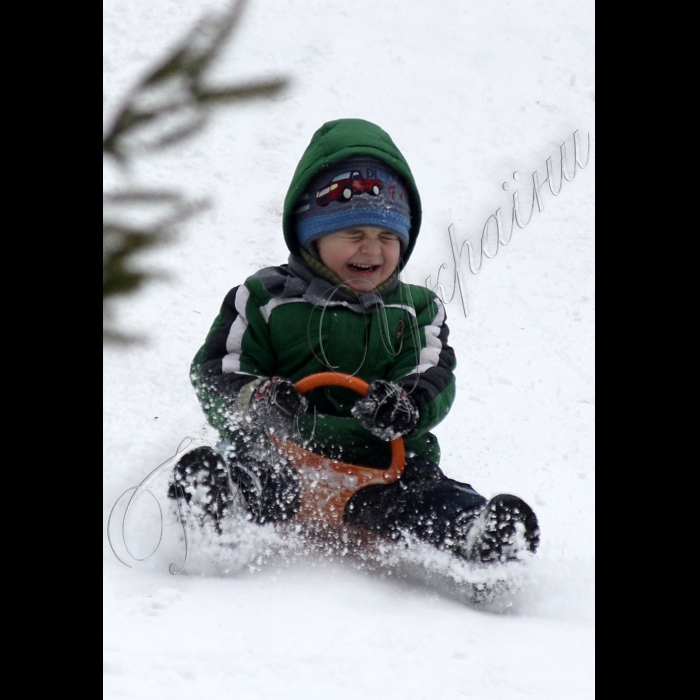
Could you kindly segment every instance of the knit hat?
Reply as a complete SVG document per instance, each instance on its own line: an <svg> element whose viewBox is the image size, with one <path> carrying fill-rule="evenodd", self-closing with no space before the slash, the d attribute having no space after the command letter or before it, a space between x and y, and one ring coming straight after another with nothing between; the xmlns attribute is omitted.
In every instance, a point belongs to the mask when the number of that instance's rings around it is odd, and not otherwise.
<svg viewBox="0 0 700 700"><path fill-rule="evenodd" d="M326 235L338 231L360 226L375 226L396 234L404 251L408 245L411 222L408 193L398 174L384 162L376 158L357 156L333 163L319 171L311 180L305 191L300 197L294 211L294 218L297 238L303 248L310 249L313 242Z"/></svg>

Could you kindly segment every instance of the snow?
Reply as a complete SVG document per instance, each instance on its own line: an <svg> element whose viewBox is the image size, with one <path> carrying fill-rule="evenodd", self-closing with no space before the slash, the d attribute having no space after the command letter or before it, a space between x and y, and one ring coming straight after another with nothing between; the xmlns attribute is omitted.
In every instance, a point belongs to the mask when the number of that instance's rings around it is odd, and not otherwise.
<svg viewBox="0 0 700 700"><path fill-rule="evenodd" d="M127 175L106 166L105 186L129 182L174 189L193 199L208 197L212 206L183 226L175 242L149 253L147 267L168 274L117 306L120 326L146 337L142 344L104 348L104 475L103 480L104 684L105 698L335 698L588 699L594 697L594 193L595 189L594 4L589 0L480 3L454 0L431 4L415 2L287 3L258 0L248 3L242 21L213 73L221 84L284 74L293 82L281 96L218 111L202 133L167 152L141 159ZM115 547L130 569L114 556L107 538L107 520L118 497L171 457L187 435L198 444L215 442L189 384L188 369L227 291L260 267L287 261L281 226L282 202L294 168L315 129L330 118L361 117L384 126L407 157L422 195L424 218L420 239L403 279L418 285L439 277L449 299L454 279L448 228L452 223L459 245L468 237L477 248L485 220L500 207L508 231L514 190L528 214L534 170L543 181L549 156L558 174L560 145L565 142L571 173L576 129L584 146L590 132L591 158L556 198L542 186L543 211L534 210L531 222L473 276L463 253L458 265L470 313L465 317L458 291L446 309L458 360L458 392L453 411L438 428L444 471L489 497L501 492L517 493L536 509L542 528L542 547L527 569L523 586L501 610L478 609L456 598L444 583L430 587L409 574L403 577L313 555L242 560L193 541L184 573L170 575L182 565L185 550L164 499L165 475L158 476L150 487L164 511L163 539L158 548L160 515L156 500L145 494L136 501L125 529L133 560L117 540ZM222 1L111 0L104 4L104 109L108 117L125 93L208 10L221 10ZM273 534L260 531L246 546L259 553L276 545ZM118 535L123 499L112 521Z"/></svg>

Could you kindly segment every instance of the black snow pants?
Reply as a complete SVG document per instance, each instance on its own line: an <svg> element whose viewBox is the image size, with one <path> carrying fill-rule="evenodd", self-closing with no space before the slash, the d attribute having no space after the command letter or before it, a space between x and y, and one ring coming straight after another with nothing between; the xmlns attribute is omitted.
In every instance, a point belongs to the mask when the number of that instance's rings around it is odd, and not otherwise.
<svg viewBox="0 0 700 700"><path fill-rule="evenodd" d="M407 534L440 548L458 543L463 539L472 520L486 503L486 499L475 491L472 486L446 477L435 462L409 453L402 478L392 484L367 486L356 493L347 504L344 517L346 523L375 532L390 539L398 539Z"/></svg>
<svg viewBox="0 0 700 700"><path fill-rule="evenodd" d="M457 546L463 541L469 525L487 501L469 485L446 477L437 464L432 461L409 452L402 478L392 484L368 486L355 493L346 506L344 523L368 530L395 541L408 535L442 549ZM293 467L283 462L272 463L247 457L243 459L223 450L233 481L237 485L248 505L249 511L257 522L276 522L291 519L298 510L300 502L300 488Z"/></svg>

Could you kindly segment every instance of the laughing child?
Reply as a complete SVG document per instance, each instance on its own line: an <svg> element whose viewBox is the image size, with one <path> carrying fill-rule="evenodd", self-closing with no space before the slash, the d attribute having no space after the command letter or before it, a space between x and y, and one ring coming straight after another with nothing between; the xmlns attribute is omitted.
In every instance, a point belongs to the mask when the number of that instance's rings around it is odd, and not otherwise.
<svg viewBox="0 0 700 700"><path fill-rule="evenodd" d="M374 124L358 119L343 119L324 124L314 135L295 172L284 203L283 230L290 256L287 264L260 270L226 294L222 307L191 367L192 382L207 419L221 436L216 448L202 447L187 453L175 467L169 489L170 498L183 498L193 512L217 531L241 498L249 518L259 523L288 521L300 508L300 485L294 469L270 444L270 435L290 439L321 455L381 469L391 462L390 440L404 436L407 463L400 479L394 483L366 486L349 499L343 517L345 523L397 541L410 536L477 563L507 561L537 550L540 532L534 511L518 497L502 493L488 501L470 485L448 478L441 470L439 445L431 430L447 416L455 396L455 353L449 344L445 310L440 298L426 288L402 283L398 277L415 248L421 222L421 202L410 168L388 134ZM365 397L339 387L317 388L302 397L293 384L312 374L330 371L356 375L371 385Z"/></svg>

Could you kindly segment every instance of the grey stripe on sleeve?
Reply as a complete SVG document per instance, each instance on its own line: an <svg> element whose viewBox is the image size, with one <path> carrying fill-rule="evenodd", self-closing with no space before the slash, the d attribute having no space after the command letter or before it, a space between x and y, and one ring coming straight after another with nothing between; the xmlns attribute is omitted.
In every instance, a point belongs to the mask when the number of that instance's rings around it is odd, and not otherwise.
<svg viewBox="0 0 700 700"><path fill-rule="evenodd" d="M245 313L246 304L251 294L245 285L241 285L236 293L235 306L238 315L231 326L226 342L226 347L227 353L222 360L222 369L223 373L240 372L240 359L242 351L242 339L244 334L248 327L248 322Z"/></svg>

